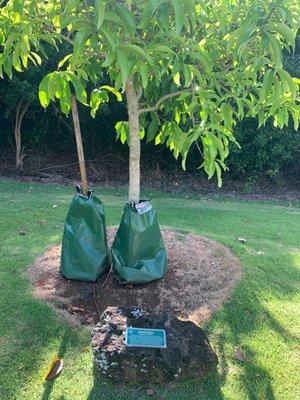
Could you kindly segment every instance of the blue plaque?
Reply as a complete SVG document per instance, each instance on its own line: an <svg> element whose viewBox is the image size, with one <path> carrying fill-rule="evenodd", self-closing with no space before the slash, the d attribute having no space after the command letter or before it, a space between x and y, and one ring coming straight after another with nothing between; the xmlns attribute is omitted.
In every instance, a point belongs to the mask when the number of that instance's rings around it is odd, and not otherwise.
<svg viewBox="0 0 300 400"><path fill-rule="evenodd" d="M136 327L128 327L126 330L126 337L125 342L126 346L131 347L136 347L157 348L167 348L166 335L166 331L163 329L138 328Z"/></svg>

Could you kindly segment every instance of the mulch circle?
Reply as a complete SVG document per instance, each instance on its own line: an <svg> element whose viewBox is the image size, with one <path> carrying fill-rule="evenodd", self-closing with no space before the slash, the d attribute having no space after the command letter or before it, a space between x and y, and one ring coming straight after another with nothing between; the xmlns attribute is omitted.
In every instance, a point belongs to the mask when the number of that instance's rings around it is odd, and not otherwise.
<svg viewBox="0 0 300 400"><path fill-rule="evenodd" d="M163 279L144 285L133 286L121 284L113 274L103 276L94 283L68 280L59 273L61 245L54 245L36 260L35 264L29 270L29 276L34 288L35 295L55 308L57 314L68 320L71 324L95 325L99 320L99 316L108 306L121 307L139 307L151 312L166 311L180 318L193 321L196 325L201 325L205 320L209 319L211 315L223 302L229 298L236 284L240 280L242 273L241 263L228 248L214 241L198 235L167 229L161 229L168 257L168 271ZM116 232L116 228L109 228L108 233L108 241L111 246Z"/></svg>

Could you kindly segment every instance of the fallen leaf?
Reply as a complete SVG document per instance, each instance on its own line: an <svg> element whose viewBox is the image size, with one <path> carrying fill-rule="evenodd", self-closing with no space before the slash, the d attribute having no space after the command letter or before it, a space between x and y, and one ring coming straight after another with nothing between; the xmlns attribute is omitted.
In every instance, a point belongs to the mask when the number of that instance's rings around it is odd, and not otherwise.
<svg viewBox="0 0 300 400"><path fill-rule="evenodd" d="M241 348L242 347L237 347L235 351L235 358L239 361L245 362L249 362L249 360L245 353Z"/></svg>
<svg viewBox="0 0 300 400"><path fill-rule="evenodd" d="M146 395L149 396L153 396L157 394L156 390L151 388L147 388L149 389L146 389Z"/></svg>
<svg viewBox="0 0 300 400"><path fill-rule="evenodd" d="M54 378L62 371L63 365L63 359L59 359L58 355L56 354L55 354L50 364L46 374L45 375L45 380L48 381Z"/></svg>
<svg viewBox="0 0 300 400"><path fill-rule="evenodd" d="M247 240L241 237L236 237L236 239L242 243L245 243L246 241Z"/></svg>
<svg viewBox="0 0 300 400"><path fill-rule="evenodd" d="M89 352L90 350L90 348L89 347L85 347L81 349L81 352L85 353L83 352Z"/></svg>
<svg viewBox="0 0 300 400"><path fill-rule="evenodd" d="M70 305L67 305L67 307L69 311L69 312L73 313L84 312L84 309L82 308Z"/></svg>

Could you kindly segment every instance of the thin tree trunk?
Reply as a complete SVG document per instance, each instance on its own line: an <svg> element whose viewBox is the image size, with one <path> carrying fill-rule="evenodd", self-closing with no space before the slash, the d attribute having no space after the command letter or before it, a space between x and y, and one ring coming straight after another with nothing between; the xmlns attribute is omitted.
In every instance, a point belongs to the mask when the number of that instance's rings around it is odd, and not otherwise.
<svg viewBox="0 0 300 400"><path fill-rule="evenodd" d="M21 100L18 105L16 112L15 124L14 131L15 140L16 148L15 150L16 154L16 161L15 165L16 169L21 169L23 166L23 161L24 155L22 154L21 133L21 129L22 121L28 108L30 104L29 102L25 102L25 103Z"/></svg>
<svg viewBox="0 0 300 400"><path fill-rule="evenodd" d="M84 155L82 140L80 125L79 116L78 112L76 99L75 96L72 96L71 99L72 115L74 127L74 131L75 135L77 149L79 164L81 179L82 187L82 191L84 195L87 195L89 189L88 185Z"/></svg>
<svg viewBox="0 0 300 400"><path fill-rule="evenodd" d="M140 132L139 119L139 99L137 94L135 91L132 78L129 76L126 86L126 94L128 115L129 131L129 189L128 202L139 202L140 198L140 151L141 153L139 133Z"/></svg>

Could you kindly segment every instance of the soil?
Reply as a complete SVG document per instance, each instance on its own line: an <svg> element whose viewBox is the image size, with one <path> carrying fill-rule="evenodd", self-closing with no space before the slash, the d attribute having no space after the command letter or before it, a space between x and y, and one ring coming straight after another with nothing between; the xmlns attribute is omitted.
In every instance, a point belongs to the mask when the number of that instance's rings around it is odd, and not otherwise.
<svg viewBox="0 0 300 400"><path fill-rule="evenodd" d="M29 269L29 277L34 286L34 292L36 296L54 307L58 314L73 324L94 325L99 321L100 316L108 306L117 307L138 307L150 312L158 312L165 311L179 318L191 321L198 325L203 324L222 303L229 298L236 284L242 276L242 269L239 261L228 248L216 242L201 236L167 229L163 229L162 233L168 256L168 270L164 278L148 284L135 286L121 284L117 278L111 273L100 278L94 283L68 280L59 273L61 245L56 245L51 247L37 259L35 265ZM108 244L112 244L116 229L112 228L108 230Z"/></svg>
<svg viewBox="0 0 300 400"><path fill-rule="evenodd" d="M269 180L255 179L235 179L228 173L223 174L223 186L218 189L215 177L209 180L203 171L191 172L182 171L181 167L169 170L160 167L158 162L156 168L151 167L145 164L141 165L141 180L143 189L187 196L198 195L212 197L216 195L222 195L233 198L237 197L249 200L259 200L263 201L273 199L292 201L300 199L300 190L299 181L285 181L283 177L277 184ZM68 185L76 186L80 181L78 162L75 158L65 155L61 158L57 155L40 157L32 154L26 158L23 170L15 170L13 157L0 160L0 179L33 182ZM102 157L86 161L87 173L91 187L100 186L104 188L127 188L128 182L128 161L117 154L108 154Z"/></svg>

